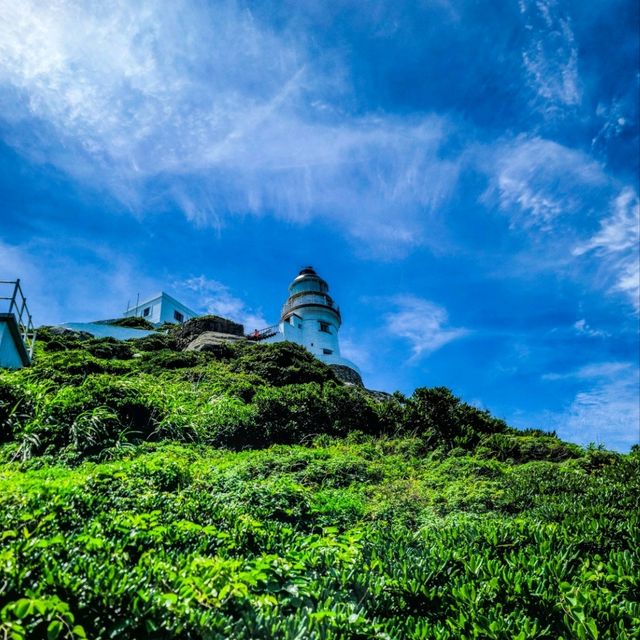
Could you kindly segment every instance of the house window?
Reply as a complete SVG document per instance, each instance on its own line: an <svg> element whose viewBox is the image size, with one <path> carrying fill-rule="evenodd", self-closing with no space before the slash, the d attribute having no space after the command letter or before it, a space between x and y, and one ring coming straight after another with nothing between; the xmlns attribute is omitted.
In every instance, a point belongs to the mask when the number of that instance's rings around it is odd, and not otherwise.
<svg viewBox="0 0 640 640"><path fill-rule="evenodd" d="M174 311L174 318L177 322L182 323L184 320L184 315L181 313L177 311Z"/></svg>
<svg viewBox="0 0 640 640"><path fill-rule="evenodd" d="M331 349L323 348L323 354L325 355L329 355L333 354L333 351Z"/></svg>
<svg viewBox="0 0 640 640"><path fill-rule="evenodd" d="M330 323L319 321L319 326L320 324L319 331L323 332L330 333L329 324Z"/></svg>
<svg viewBox="0 0 640 640"><path fill-rule="evenodd" d="M151 307L145 307L143 311L143 317L147 317L150 315Z"/></svg>

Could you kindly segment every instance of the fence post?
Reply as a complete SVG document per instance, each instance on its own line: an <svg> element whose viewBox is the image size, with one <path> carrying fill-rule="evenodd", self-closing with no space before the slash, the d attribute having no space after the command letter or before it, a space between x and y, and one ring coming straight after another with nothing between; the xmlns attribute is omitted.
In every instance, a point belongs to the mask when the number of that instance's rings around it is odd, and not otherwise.
<svg viewBox="0 0 640 640"><path fill-rule="evenodd" d="M11 314L14 306L17 308L16 299L20 280L18 278L15 283L10 303L8 312Z"/></svg>

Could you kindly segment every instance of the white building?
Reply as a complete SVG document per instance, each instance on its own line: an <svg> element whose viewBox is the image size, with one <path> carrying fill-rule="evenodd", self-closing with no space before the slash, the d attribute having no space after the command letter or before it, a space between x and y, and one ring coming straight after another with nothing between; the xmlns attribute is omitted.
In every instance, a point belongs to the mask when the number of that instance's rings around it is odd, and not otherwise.
<svg viewBox="0 0 640 640"><path fill-rule="evenodd" d="M265 339L266 342L290 341L301 345L326 364L346 367L360 375L358 367L340 354L338 334L342 321L339 308L328 293L329 289L327 282L317 275L313 267L305 267L289 286L289 296L282 309L280 323L275 334Z"/></svg>
<svg viewBox="0 0 640 640"><path fill-rule="evenodd" d="M174 323L182 323L197 316L198 314L164 292L158 294L142 302L137 302L135 306L128 308L124 315L126 317L141 317L155 325L159 325L165 322Z"/></svg>

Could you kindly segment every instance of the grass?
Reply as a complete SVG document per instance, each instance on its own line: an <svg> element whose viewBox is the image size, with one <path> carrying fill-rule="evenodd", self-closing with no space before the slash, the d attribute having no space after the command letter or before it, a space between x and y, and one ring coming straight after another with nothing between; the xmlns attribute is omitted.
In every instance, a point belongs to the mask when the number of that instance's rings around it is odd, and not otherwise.
<svg viewBox="0 0 640 640"><path fill-rule="evenodd" d="M484 638L634 638L640 635L639 575L640 451L622 455L591 447L583 449L542 431L521 432L459 401L446 389L419 389L410 399L397 394L384 400L336 382L331 371L294 345L233 345L215 352L186 355L175 350L170 337L121 344L51 335L44 329L33 368L0 374L0 633L7 638Z"/></svg>

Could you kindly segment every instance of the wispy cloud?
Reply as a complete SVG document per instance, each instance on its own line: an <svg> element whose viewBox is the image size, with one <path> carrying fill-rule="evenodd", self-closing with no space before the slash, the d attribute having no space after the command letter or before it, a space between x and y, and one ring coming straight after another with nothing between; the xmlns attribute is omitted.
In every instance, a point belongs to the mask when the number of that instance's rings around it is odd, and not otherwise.
<svg viewBox="0 0 640 640"><path fill-rule="evenodd" d="M596 109L596 115L602 119L603 123L597 134L592 138L592 147L597 148L606 147L607 143L619 136L632 123L629 121L628 108L624 102L618 99L613 99L610 104L603 103L599 103Z"/></svg>
<svg viewBox="0 0 640 640"><path fill-rule="evenodd" d="M508 217L511 229L526 236L533 250L529 263L532 268L560 271L573 278L584 277L592 287L604 287L612 294L624 293L637 311L639 303L640 269L639 244L639 205L637 192L633 187L623 185L607 173L603 164L582 152L543 138L521 136L516 139L499 145L487 156L493 162L484 168L490 173L490 185L481 198L487 204L494 203ZM595 279L592 272L594 264L600 275ZM579 259L584 256L591 256L591 260Z"/></svg>
<svg viewBox="0 0 640 640"><path fill-rule="evenodd" d="M607 272L612 292L620 292L626 295L636 310L640 310L640 204L637 193L631 188L625 188L614 201L610 215L601 222L599 231L586 242L576 247L573 252L576 257L592 252L600 258Z"/></svg>
<svg viewBox="0 0 640 640"><path fill-rule="evenodd" d="M591 377L584 373L593 373L594 382L577 394L565 412L556 417L556 428L561 437L584 444L593 443L607 443L609 447L627 452L631 446L640 442L640 408L638 400L638 389L640 385L640 378L636 367L629 365L625 367L606 366L598 372L582 372L582 378Z"/></svg>
<svg viewBox="0 0 640 640"><path fill-rule="evenodd" d="M520 136L516 139L496 147L490 171L493 175L491 186L484 196L485 201L490 200L493 195L497 195L499 207L511 216L511 226L547 232L559 221L579 214L583 216L593 210L595 203L589 204L590 200L600 201L602 197L599 192L608 185L608 179L601 165L585 154L544 138Z"/></svg>
<svg viewBox="0 0 640 640"><path fill-rule="evenodd" d="M520 9L527 21L526 26L528 35L527 42L522 54L523 65L527 73L529 82L535 92L539 109L549 116L554 116L566 109L579 105L582 99L582 91L578 68L578 49L570 19L561 13L560 5L554 0L520 0Z"/></svg>
<svg viewBox="0 0 640 640"><path fill-rule="evenodd" d="M623 361L605 361L586 365L564 373L551 373L543 375L543 379L552 382L570 382L581 387L563 411L555 412L546 412L539 421L547 428L555 429L561 438L584 445L591 443L605 444L610 448L622 451L628 451L632 445L640 442L640 404L638 400L638 389L640 385L640 371L636 364Z"/></svg>
<svg viewBox="0 0 640 640"><path fill-rule="evenodd" d="M425 299L410 295L398 295L390 298L389 302L395 309L385 315L386 331L391 335L407 340L411 347L414 360L427 355L435 351L450 342L467 335L469 330L462 328L450 327L448 323L448 315L445 309Z"/></svg>
<svg viewBox="0 0 640 640"><path fill-rule="evenodd" d="M601 362L583 366L577 369L564 373L549 373L541 375L543 380L568 380L572 379L583 380L606 379L624 372L628 373L631 369L629 362Z"/></svg>
<svg viewBox="0 0 640 640"><path fill-rule="evenodd" d="M599 338L609 337L611 333L601 330L592 328L583 317L574 323L573 327L578 335L586 336L590 337Z"/></svg>
<svg viewBox="0 0 640 640"><path fill-rule="evenodd" d="M393 254L427 241L421 232L424 216L436 211L457 184L458 162L442 158L441 149L451 130L444 118L426 115L403 121L383 114L353 116L337 107L335 98L347 91L339 72L328 73L308 53L303 37L271 28L234 2L158 5L117 0L101 5L61 0L50 2L0 0L4 26L0 47L0 117L12 124L6 140L33 160L52 163L78 178L106 187L135 211L143 212L151 189L160 189L178 204L190 220L199 225L223 226L229 215L268 212L290 221L303 222L317 216L328 220L381 254Z"/></svg>
<svg viewBox="0 0 640 640"><path fill-rule="evenodd" d="M175 289L191 293L194 300L194 305L208 313L231 319L243 324L247 332L266 327L267 323L260 310L256 311L252 309L241 299L234 295L226 285L201 275L197 277L192 277L184 281L174 283Z"/></svg>

